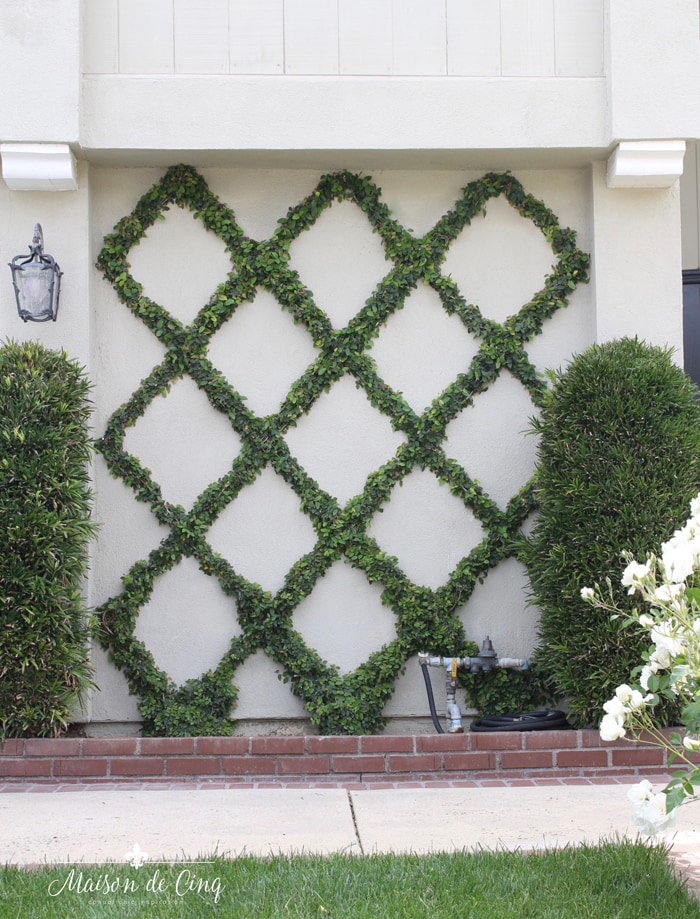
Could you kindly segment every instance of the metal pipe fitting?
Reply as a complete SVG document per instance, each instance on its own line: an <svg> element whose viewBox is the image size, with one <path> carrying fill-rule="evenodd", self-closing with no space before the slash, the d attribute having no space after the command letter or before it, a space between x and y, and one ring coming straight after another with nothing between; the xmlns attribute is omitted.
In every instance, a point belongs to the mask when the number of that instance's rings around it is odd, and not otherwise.
<svg viewBox="0 0 700 919"><path fill-rule="evenodd" d="M489 635L482 644L480 652L474 657L454 657L432 656L424 652L418 653L418 661L423 669L431 713L436 729L442 732L437 719L430 681L426 671L428 666L446 668L446 713L448 724L448 733L463 733L462 715L456 699L457 673L459 669L469 670L471 674L487 673L497 669L528 670L530 665L529 659L498 658Z"/></svg>

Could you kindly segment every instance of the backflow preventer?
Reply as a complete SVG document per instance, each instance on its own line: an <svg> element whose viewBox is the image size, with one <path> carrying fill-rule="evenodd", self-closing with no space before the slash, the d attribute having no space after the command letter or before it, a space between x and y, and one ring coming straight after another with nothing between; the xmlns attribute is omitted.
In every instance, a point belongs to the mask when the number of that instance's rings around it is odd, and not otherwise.
<svg viewBox="0 0 700 919"><path fill-rule="evenodd" d="M437 716L431 682L428 670L428 666L444 668L446 675L446 701L447 733L463 733L462 714L456 699L457 673L459 669L469 670L473 674L490 672L496 669L527 670L530 664L529 659L499 658L489 637L487 636L478 655L474 657L452 657L433 656L422 652L417 655L424 676L431 716L434 725L438 733L445 733Z"/></svg>

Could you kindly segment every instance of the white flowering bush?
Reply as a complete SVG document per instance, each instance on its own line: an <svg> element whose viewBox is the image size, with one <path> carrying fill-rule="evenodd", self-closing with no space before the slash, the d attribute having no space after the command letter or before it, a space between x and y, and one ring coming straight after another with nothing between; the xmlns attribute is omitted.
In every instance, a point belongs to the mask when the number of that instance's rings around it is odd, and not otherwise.
<svg viewBox="0 0 700 919"><path fill-rule="evenodd" d="M661 548L660 558L650 553L643 564L628 556L621 584L643 603L643 608L623 614L613 605L611 583L607 581L607 600L598 587L581 589L581 599L599 608L609 610L614 617L625 615L625 623L647 631L651 643L639 667L632 672L630 683L618 686L613 697L604 704L604 715L600 723L600 737L607 742L623 738L663 747L668 751L668 762L679 766L664 789L656 792L647 780L633 787L628 794L635 805L633 820L642 831L651 834L673 825L677 807L698 797L696 788L700 783L700 758L692 756L700 750L700 588L694 585L700 580L700 494L691 501L689 519ZM662 698L679 702L682 731L664 732L654 725L653 710Z"/></svg>

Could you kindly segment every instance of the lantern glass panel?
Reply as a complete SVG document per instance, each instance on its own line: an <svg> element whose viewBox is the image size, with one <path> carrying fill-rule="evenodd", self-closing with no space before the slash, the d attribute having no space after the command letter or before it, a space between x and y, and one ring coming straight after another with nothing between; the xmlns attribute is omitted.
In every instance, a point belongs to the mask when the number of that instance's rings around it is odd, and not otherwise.
<svg viewBox="0 0 700 919"><path fill-rule="evenodd" d="M36 261L32 261L23 265L15 271L15 279L17 286L18 305L20 310L20 314L32 319L49 318L53 315L53 295L54 273L52 266L42 264Z"/></svg>

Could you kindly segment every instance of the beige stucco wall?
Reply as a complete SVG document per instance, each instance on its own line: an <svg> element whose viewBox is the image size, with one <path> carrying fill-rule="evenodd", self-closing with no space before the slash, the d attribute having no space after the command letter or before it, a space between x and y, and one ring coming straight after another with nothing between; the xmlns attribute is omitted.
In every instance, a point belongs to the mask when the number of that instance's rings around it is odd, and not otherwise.
<svg viewBox="0 0 700 919"><path fill-rule="evenodd" d="M127 435L126 445L153 473L167 498L189 507L198 492L224 471L238 447L237 437L187 379L154 404ZM444 268L491 319L502 321L537 291L554 258L541 235L500 198L451 246ZM234 604L188 559L160 580L138 623L137 633L153 650L158 664L180 682L215 665L238 627ZM286 438L294 454L322 486L344 502L361 488L367 473L392 455L400 439L351 382L341 380ZM369 530L415 582L435 588L443 584L459 559L480 539L480 526L430 473L413 473ZM212 547L267 590L278 590L290 564L313 546L314 534L293 493L271 472L265 472L217 521L208 535ZM247 396L253 410L273 412L290 383L314 357L314 347L268 294L261 293L214 336L209 357ZM324 213L316 226L292 245L292 265L337 326L347 323L388 269L378 240L357 208L345 202ZM448 428L447 448L502 506L532 472L536 443L526 432L534 407L521 386L505 374ZM433 292L423 289L392 319L372 349L381 375L419 411L470 361L477 345L443 313ZM395 635L392 612L380 603L380 589L347 565L337 562L295 614L294 623L309 644L345 674ZM228 264L222 245L186 212L173 208L131 254L132 271L150 296L187 322L225 276ZM564 225L576 228L582 248L596 254L595 229L604 238L624 232L630 260L644 262L659 244L639 225L651 193L625 190L626 206L608 210L599 203L601 176L587 169L518 171L525 188L549 204ZM163 347L119 302L109 286L93 272L91 302L94 326L97 429L162 357ZM96 463L97 515L102 525L91 576L91 600L97 605L119 590L119 576L156 546L166 532L121 483L112 480L99 457ZM469 637L479 642L489 633L501 655L528 656L536 643L536 611L527 606L527 579L517 561L502 562L458 612ZM232 207L243 230L259 240L270 235L286 209L314 188L320 174L313 170L201 170L216 195ZM598 256L594 283L576 290L568 309L554 316L527 350L539 371L564 365L570 355L594 341L596 329L626 309L627 295L613 283L616 267ZM419 235L427 231L457 198L462 187L481 172L423 171L372 172L394 216ZM299 702L276 677L276 664L259 652L237 672L240 697L236 713L246 728L304 716ZM98 250L103 235L163 173L158 169L92 169L90 192L93 251ZM128 721L138 716L123 679L98 652L100 693L91 701L90 717L97 721ZM417 663L411 662L385 712L399 727L428 712ZM668 303L669 328L658 327L658 299L627 313L625 331L672 344L674 303ZM656 191L653 225L677 223L677 194Z"/></svg>
<svg viewBox="0 0 700 919"><path fill-rule="evenodd" d="M89 256L89 205L90 195L87 164L81 164L79 171L79 190L67 193L12 192L0 181L0 263L6 273L5 284L0 286L0 339L11 337L16 339L35 338L53 348L64 348L86 368L90 368L92 357L91 350L92 320L89 308L92 267ZM15 255L28 256L34 225L38 222L42 225L45 251L54 255L63 273L59 309L60 320L43 324L23 323L18 319L9 268L5 267Z"/></svg>
<svg viewBox="0 0 700 919"><path fill-rule="evenodd" d="M682 259L679 182L668 189L609 189L605 182L603 164L592 167L592 196L596 227L594 246L594 268L597 303L596 316L596 340L603 341L629 334L629 329L634 328L639 337L655 343L665 342L677 348L677 359L682 365L682 294L681 283ZM665 227L667 235L663 241L664 257L660 257L660 227ZM640 302L646 304L642 313L637 309Z"/></svg>
<svg viewBox="0 0 700 919"><path fill-rule="evenodd" d="M678 190L607 189L602 166L594 168L517 171L527 191L544 200L593 256L592 283L577 290L568 309L555 315L527 350L538 369L562 366L574 351L617 334L637 334L652 341L680 346L680 328L675 279L681 270ZM0 326L1 336L34 337L53 347L63 346L84 364L95 383L95 433L163 356L162 345L127 310L92 265L106 232L162 174L162 170L80 167L80 191L65 194L14 193L0 187L3 262L26 246L35 218L42 218L47 246L65 271L61 312L57 324L21 324L13 314L9 274ZM128 433L126 444L153 472L167 498L188 507L202 488L225 470L237 448L237 438L192 383L184 379ZM489 317L502 321L535 291L553 259L540 234L499 198L452 245L444 268ZM232 602L188 559L162 578L140 617L137 634L153 648L157 663L180 682L215 665L238 627ZM288 437L289 446L327 490L344 501L361 487L364 475L394 453L397 438L355 387L342 380ZM413 474L372 527L373 534L417 583L438 587L479 536L479 526L429 474ZM336 324L346 323L388 269L377 240L356 207L336 204L292 246L292 264ZM313 358L314 347L268 295L261 294L212 340L209 357L246 392L255 411L272 412L291 382ZM448 448L501 506L529 475L534 458L535 441L524 433L533 407L522 387L504 375L448 428ZM268 589L277 590L289 565L313 544L313 533L294 496L273 474L265 474L212 527L210 544ZM450 323L426 288L393 318L372 349L381 374L419 410L470 360L476 345ZM185 212L173 208L131 255L132 270L147 292L183 320L188 321L226 274L228 263L221 244ZM296 613L294 622L309 644L346 673L394 635L393 616L360 572L338 563ZM96 515L101 525L88 585L90 603L98 605L120 590L120 576L158 544L166 531L124 485L110 477L100 457L95 460ZM526 577L511 559L495 568L460 611L468 637L480 641L489 633L501 655L528 656L536 642L536 611L526 606ZM243 229L258 240L272 235L278 218L313 188L321 175L315 170L203 169L202 173L216 194L233 209ZM396 218L419 235L429 229L480 171L373 171L373 177ZM238 670L239 718L259 724L304 717L300 704L277 678L275 663L259 652ZM87 716L97 723L133 722L139 714L122 676L95 650L99 691L90 701ZM400 725L427 711L418 666L411 662L385 712Z"/></svg>

